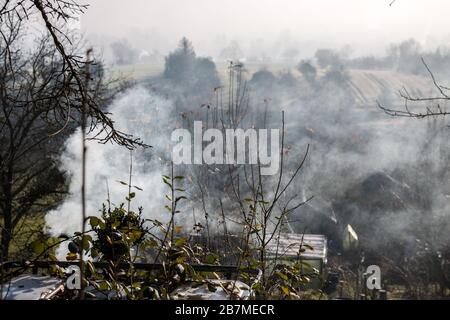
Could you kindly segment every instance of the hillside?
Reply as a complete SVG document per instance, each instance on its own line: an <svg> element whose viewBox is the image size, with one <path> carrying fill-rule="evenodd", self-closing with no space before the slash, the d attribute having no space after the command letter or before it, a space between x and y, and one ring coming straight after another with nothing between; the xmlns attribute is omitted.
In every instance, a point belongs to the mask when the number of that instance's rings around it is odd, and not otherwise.
<svg viewBox="0 0 450 320"><path fill-rule="evenodd" d="M412 96L424 97L436 94L430 78L416 75L400 73L392 70L370 70L352 69L347 71L350 78L349 84L351 89L351 93L356 101L356 105L361 106L373 105L378 100L383 98L388 100L395 105L399 105L403 103L398 94L405 87ZM109 74L113 76L121 76L139 82L160 75L164 69L164 64L135 64L137 65L113 66L109 69ZM245 66L247 73L247 78L251 78L254 73L262 69L266 69L276 74L283 71L291 71L294 76L301 79L301 75L291 66L284 64L272 64L250 63ZM225 84L227 77L227 64L218 62L217 66L219 74ZM323 70L318 73L323 74Z"/></svg>
<svg viewBox="0 0 450 320"><path fill-rule="evenodd" d="M435 92L433 89L431 79L419 76L409 74L405 74L388 70L349 70L350 79L351 93L355 97L357 104L362 106L369 105L373 105L375 101L379 100L383 97L391 99L394 104L402 103L403 101L399 97L398 92L405 87L412 96L423 97L430 96Z"/></svg>

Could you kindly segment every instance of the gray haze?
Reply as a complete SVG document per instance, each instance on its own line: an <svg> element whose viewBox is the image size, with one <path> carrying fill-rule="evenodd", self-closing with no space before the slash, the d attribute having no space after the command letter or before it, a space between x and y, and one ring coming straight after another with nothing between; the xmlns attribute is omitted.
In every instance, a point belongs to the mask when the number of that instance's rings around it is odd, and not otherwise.
<svg viewBox="0 0 450 320"><path fill-rule="evenodd" d="M320 228L330 219L340 224L324 231L330 238L349 222L359 235L364 234L366 247L376 247L394 241L405 241L412 246L423 224L421 212L428 213L427 229L440 228L442 233L432 231L433 235L449 234L450 224L441 224L441 219L448 220L450 189L448 163L450 152L448 142L447 120L430 119L419 121L390 118L377 108L377 100L389 106L404 108L397 91L404 87L418 96L432 96L429 76L419 59L423 55L442 80L450 77L442 70L450 70L448 49L432 53L421 52L420 47L431 49L435 46L445 47L448 27L444 14L444 1L415 1L397 0L391 8L388 1L313 1L246 1L245 6L237 7L214 0L202 1L166 1L158 3L136 0L134 6L98 0L82 21L82 27L94 46L105 46L117 40L127 39L134 48L148 51L157 50L162 58L175 49L180 38L185 36L192 40L197 56L188 46L179 48L166 63L179 59L172 72L161 72L141 80L138 86L126 91L111 104L108 109L120 130L140 137L155 148L134 153L133 184L143 188L138 192L133 207L143 206L145 218L169 219L164 210L166 188L161 179L162 174L167 174L171 148L167 142L173 129L187 126L195 120L208 119L210 106L214 106L213 92L220 83L215 63L203 57L209 55L216 57L233 38L239 40L244 56L264 52L272 59L291 47L301 50L300 56L290 61L297 62L301 56L312 57L316 49L323 47L339 48L323 66L317 57L312 62L313 74L294 69L271 73L263 69L248 75L250 87L250 109L247 126L259 125L257 116L266 106L272 126L279 127L281 110L287 111L285 172L290 172L302 157L307 144L311 144L311 153L300 180L291 186L293 194L315 195L308 207L295 211L293 221L307 215L316 215L310 220L301 222L295 231L304 232L306 226L310 227L320 213ZM90 140L88 151L88 215L99 215L98 210L109 194L116 205L120 203L128 191L118 180L127 181L130 154L117 145L100 145ZM70 178L70 195L64 203L46 216L47 225L54 234L75 232L79 224L80 157L79 134L74 134L67 142L65 151L61 158L61 168ZM186 210L179 222L191 230L193 220L202 221L203 211L208 211L214 221L219 222L217 198L227 198L226 191L220 183L207 189L206 205L202 207L195 184L203 178L207 181L219 181L226 171L206 171L198 173L199 169L177 167L177 173L188 177ZM413 37L419 44L413 42L405 43L381 59L351 60L343 53L346 44L352 47L354 56L378 53L383 56L387 44L396 43ZM226 212L229 216L239 212L231 204ZM444 236L436 236L435 245L438 249ZM128 48L129 43L122 42L121 49ZM195 210L197 218L189 218Z"/></svg>
<svg viewBox="0 0 450 320"><path fill-rule="evenodd" d="M143 45L145 50L156 50L165 55L183 35L192 40L199 53L203 55L216 56L223 47L233 40L238 40L246 54L254 48L273 56L275 51L280 49L287 50L293 47L297 48L302 56L309 56L318 47L340 48L345 45L350 45L355 55L368 54L382 54L386 45L415 37L423 46L432 48L449 40L450 21L447 16L450 9L450 2L445 0L398 0L390 7L391 0L318 0L314 1L298 0L256 0L234 1L210 0L166 0L162 1L150 0L98 0L92 1L84 0L91 5L81 22L82 29L89 35L104 39L126 37L136 46Z"/></svg>

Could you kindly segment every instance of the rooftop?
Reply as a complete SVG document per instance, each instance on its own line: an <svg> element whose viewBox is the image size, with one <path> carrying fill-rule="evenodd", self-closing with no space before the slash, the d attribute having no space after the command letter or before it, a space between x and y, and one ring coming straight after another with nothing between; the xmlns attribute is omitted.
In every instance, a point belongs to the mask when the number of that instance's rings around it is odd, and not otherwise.
<svg viewBox="0 0 450 320"><path fill-rule="evenodd" d="M327 252L327 239L325 235L309 234L284 233L274 236L267 246L267 254L270 258L278 254L278 257L291 258L297 258L299 253L302 259L307 260L321 260L326 262Z"/></svg>

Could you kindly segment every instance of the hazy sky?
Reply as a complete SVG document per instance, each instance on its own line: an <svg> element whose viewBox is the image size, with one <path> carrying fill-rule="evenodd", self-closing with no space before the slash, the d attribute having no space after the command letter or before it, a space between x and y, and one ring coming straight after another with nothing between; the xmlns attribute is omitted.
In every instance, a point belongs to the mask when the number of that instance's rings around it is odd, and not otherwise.
<svg viewBox="0 0 450 320"><path fill-rule="evenodd" d="M389 3L393 0L126 0L84 0L92 5L82 20L82 27L89 34L105 34L120 37L136 34L138 39L151 41L153 46L163 51L174 46L181 36L186 36L192 40L197 50L205 54L213 54L217 46L225 46L231 39L237 39L251 46L272 47L281 41L294 45L305 43L320 46L338 47L347 44L351 45L358 53L384 52L384 46L393 42L397 42L413 37L425 45L446 44L450 39L450 20L447 16L450 12L450 0L398 0L390 7Z"/></svg>

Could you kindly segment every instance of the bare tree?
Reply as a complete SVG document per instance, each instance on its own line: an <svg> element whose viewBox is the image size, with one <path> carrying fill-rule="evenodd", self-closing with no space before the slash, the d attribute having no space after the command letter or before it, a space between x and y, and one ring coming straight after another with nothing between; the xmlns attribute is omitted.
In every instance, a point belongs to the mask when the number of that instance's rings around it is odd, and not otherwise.
<svg viewBox="0 0 450 320"><path fill-rule="evenodd" d="M81 104L83 100L77 84L67 71L68 67L66 62L51 43L49 35L45 35L37 41L34 49L29 53L24 49L21 41L24 31L23 21L12 15L2 21L0 44L0 103L1 107L0 120L0 208L3 221L1 232L1 252L3 260L8 258L10 244L24 216L45 212L64 194L64 178L57 168L56 158L68 135L77 128L81 120ZM101 110L112 99L116 90L109 90L110 83L104 82L101 64L95 62L91 76L91 85L86 91L86 105ZM96 124L95 120L91 120L91 127L94 128ZM75 70L80 75L84 70ZM69 49L70 44L63 44Z"/></svg>
<svg viewBox="0 0 450 320"><path fill-rule="evenodd" d="M0 6L0 21L3 25L7 20L16 19L22 22L29 20L32 17L36 17L43 22L57 53L64 62L61 66L65 77L69 79L77 88L79 96L81 102L85 100L90 102L86 104L87 108L87 115L91 120L91 125L90 129L99 128L101 133L90 139L96 139L104 143L110 141L120 144L130 149L140 146L146 146L140 139L129 135L116 129L113 121L107 112L98 105L92 97L86 96L91 93L83 87L86 85L83 72L86 61L82 55L72 51L71 40L68 31L62 26L72 20L76 20L89 6L85 4L82 4L75 0L5 0L4 4ZM78 103L71 108L81 111L81 107L84 103Z"/></svg>
<svg viewBox="0 0 450 320"><path fill-rule="evenodd" d="M447 110L442 106L450 101L450 88L439 84L435 76L423 58L421 60L431 78L433 85L438 90L438 95L430 97L420 97L411 95L407 89L403 88L399 93L404 102L404 109L396 109L382 105L380 102L377 102L378 107L390 116L398 117L421 118L440 116L445 116L450 114ZM417 112L410 109L410 104L416 104L414 105L426 104L425 109L422 111Z"/></svg>
<svg viewBox="0 0 450 320"><path fill-rule="evenodd" d="M114 56L114 60L116 64L121 65L131 64L135 62L138 58L139 53L136 49L132 47L131 43L126 39L121 39L112 43L110 46Z"/></svg>

